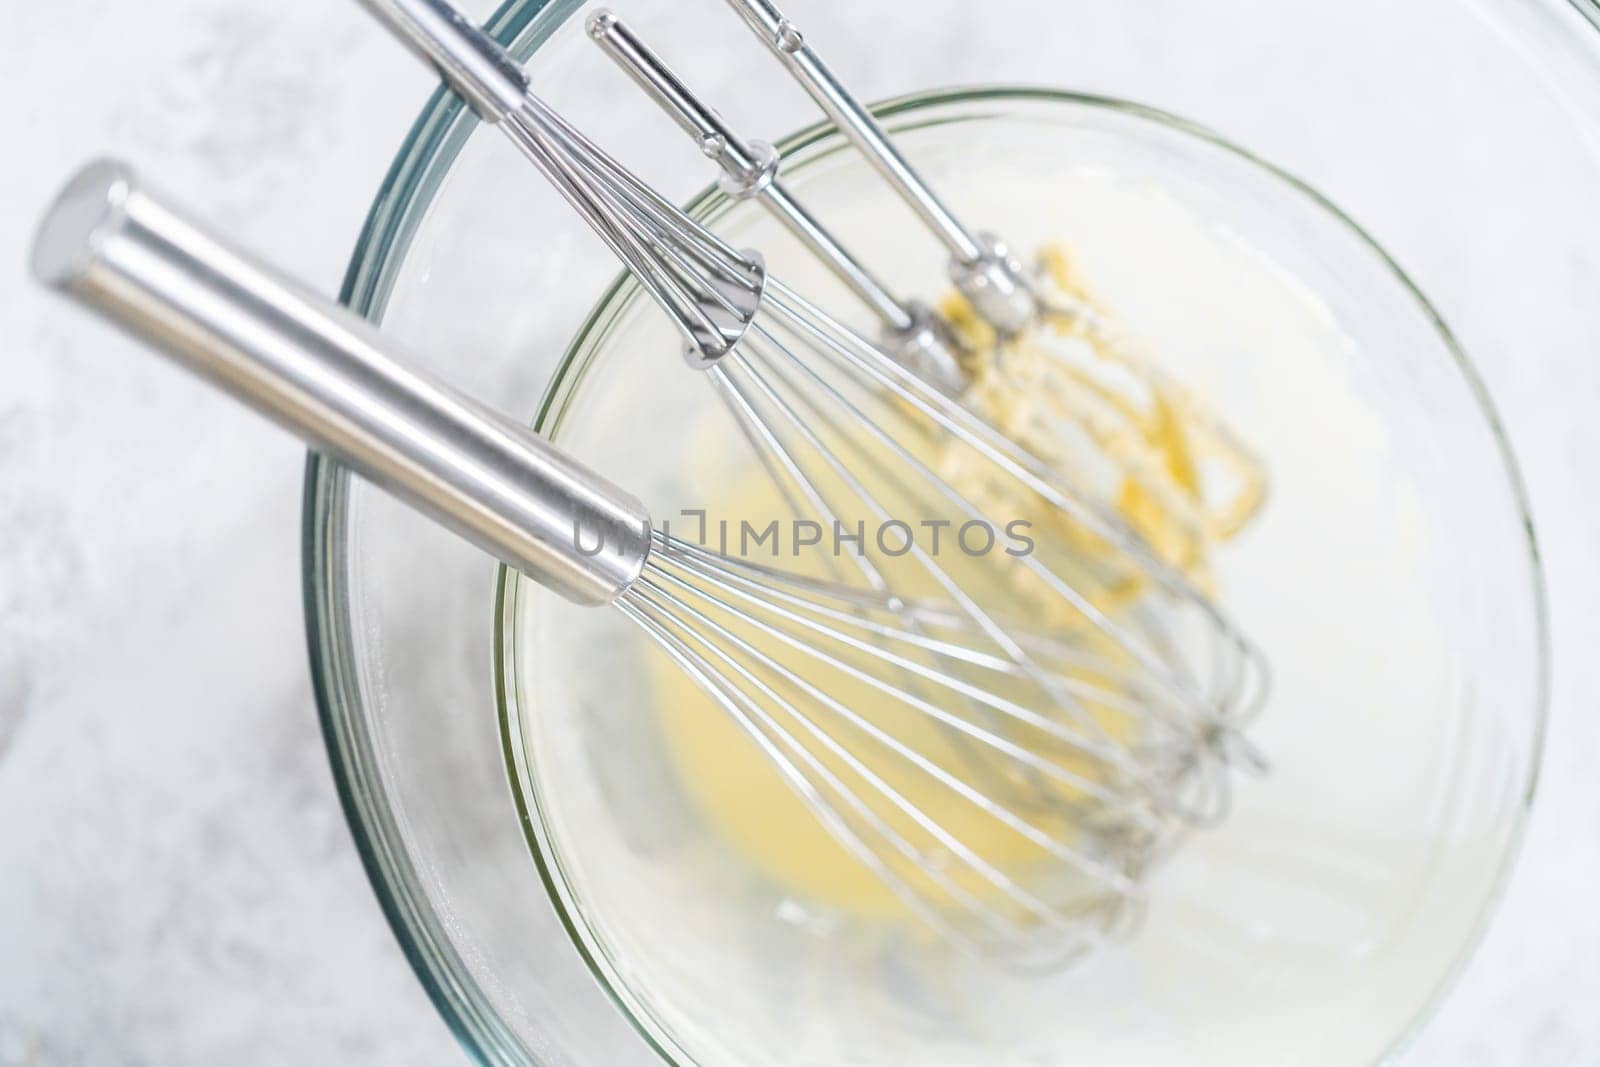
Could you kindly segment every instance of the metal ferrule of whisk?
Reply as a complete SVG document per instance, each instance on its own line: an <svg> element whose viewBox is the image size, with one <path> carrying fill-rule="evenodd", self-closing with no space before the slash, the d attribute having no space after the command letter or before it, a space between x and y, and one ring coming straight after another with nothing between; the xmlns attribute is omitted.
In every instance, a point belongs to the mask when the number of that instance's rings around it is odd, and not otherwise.
<svg viewBox="0 0 1600 1067"><path fill-rule="evenodd" d="M884 350L949 394L959 394L967 382L956 355L957 343L940 317L927 305L898 298L779 182L780 156L769 143L741 138L714 109L704 103L631 27L608 9L591 13L586 25L590 37L698 144L702 152L722 169L720 186L731 198L758 200L881 321Z"/></svg>
<svg viewBox="0 0 1600 1067"><path fill-rule="evenodd" d="M499 125L624 263L685 335L689 362L700 367L712 364L738 345L761 303L766 271L758 254L733 248L695 224L679 209L608 156L530 91L527 77L499 44L443 0L358 0L382 25L433 67L484 121Z"/></svg>
<svg viewBox="0 0 1600 1067"><path fill-rule="evenodd" d="M1038 314L1041 302L1025 266L995 235L969 231L934 193L890 139L869 110L848 91L810 47L800 29L768 0L727 0L733 8L841 130L919 216L950 253L950 278L978 313L1001 335L1012 335L1026 328Z"/></svg>

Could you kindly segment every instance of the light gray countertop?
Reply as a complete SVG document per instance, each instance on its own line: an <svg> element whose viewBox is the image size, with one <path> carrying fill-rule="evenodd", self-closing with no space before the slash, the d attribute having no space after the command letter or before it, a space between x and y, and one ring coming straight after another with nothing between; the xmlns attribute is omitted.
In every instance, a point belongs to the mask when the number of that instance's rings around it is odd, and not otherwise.
<svg viewBox="0 0 1600 1067"><path fill-rule="evenodd" d="M334 291L374 190L429 88L406 57L367 25L354 5L244 0L173 0L152 4L62 0L12 6L0 47L13 144L0 176L0 522L0 1064L447 1063L464 1059L407 966L366 881L335 797L307 680L299 583L301 450L285 436L36 291L24 276L29 228L61 178L92 153L122 154L205 207L207 216L273 260ZM1550 741L1538 805L1503 906L1469 970L1403 1063L1460 1067L1600 1064L1600 720L1594 700L1600 689L1600 507L1592 465L1600 454L1600 426L1564 387L1596 385L1592 351L1585 366L1543 368L1532 386L1510 366L1485 367L1528 473L1552 577L1558 658Z"/></svg>

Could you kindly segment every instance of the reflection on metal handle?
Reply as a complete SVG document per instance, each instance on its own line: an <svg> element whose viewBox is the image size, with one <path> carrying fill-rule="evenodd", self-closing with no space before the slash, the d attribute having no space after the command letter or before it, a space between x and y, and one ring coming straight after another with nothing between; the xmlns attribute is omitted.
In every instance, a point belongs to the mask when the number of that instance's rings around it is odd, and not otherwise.
<svg viewBox="0 0 1600 1067"><path fill-rule="evenodd" d="M527 90L527 78L496 42L444 0L357 0L379 22L424 61L435 67L446 83L459 93L485 121L496 122L519 106Z"/></svg>
<svg viewBox="0 0 1600 1067"><path fill-rule="evenodd" d="M807 44L801 31L768 0L727 0L734 9L842 131L923 220L950 253L950 277L976 310L1003 336L1021 331L1034 319L1039 305L1026 271L1004 245L990 234L973 234L960 223L899 152L867 108L849 92Z"/></svg>
<svg viewBox="0 0 1600 1067"><path fill-rule="evenodd" d="M770 157L753 144L747 144L725 124L720 115L697 98L677 76L622 20L609 10L601 9L592 13L586 23L587 32L606 54L611 58L696 141L707 156L717 162L732 179L739 183L741 196L757 194L776 172Z"/></svg>
<svg viewBox="0 0 1600 1067"><path fill-rule="evenodd" d="M949 212L890 141L870 112L843 86L805 41L802 32L768 0L727 0L842 131L920 215L958 261L975 263L985 252L980 242Z"/></svg>
<svg viewBox="0 0 1600 1067"><path fill-rule="evenodd" d="M586 604L608 603L638 578L648 552L650 520L641 503L560 453L527 428L403 364L388 341L364 320L229 247L149 192L123 164L102 161L86 167L65 187L41 224L32 253L35 276L107 317L417 509L571 600Z"/></svg>

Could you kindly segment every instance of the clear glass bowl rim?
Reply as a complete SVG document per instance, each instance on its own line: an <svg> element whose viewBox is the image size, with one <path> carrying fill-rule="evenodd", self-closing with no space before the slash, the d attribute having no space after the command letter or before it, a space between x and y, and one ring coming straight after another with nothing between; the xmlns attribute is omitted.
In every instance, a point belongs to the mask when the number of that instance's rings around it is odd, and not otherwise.
<svg viewBox="0 0 1600 1067"><path fill-rule="evenodd" d="M302 589L312 683L331 768L347 823L376 896L415 974L464 1050L481 1064L536 1064L486 1000L429 903L384 796L371 736L367 733L350 622L346 520L350 471L322 454L308 452L302 500ZM442 85L427 101L385 175L359 235L340 291L340 302L373 322L381 318L396 273L425 209L477 121L460 99ZM1395 1037L1386 1062L1425 1026L1475 949L1495 911L1525 834L1527 815L1536 790L1548 719L1550 644L1546 582L1522 476L1498 416L1477 371L1445 329L1457 366L1476 395L1502 454L1526 531L1533 578L1538 656L1532 743L1518 822L1501 863L1498 883L1450 971L1404 1032ZM1249 154L1202 127L1156 109L1051 89L990 86L910 94L873 107L880 113L988 97L1076 100L1128 108L1201 136L1230 151ZM585 0L507 0L483 26L524 61L583 4ZM554 398L567 387L571 358L596 322L589 320L556 371L538 414L541 425ZM1267 162L1251 158L1320 201L1383 256L1381 246L1312 189ZM824 136L831 127L822 122L789 136L783 150ZM1565 1L1600 31L1600 0ZM556 896L575 946L588 959L588 949ZM650 1029L632 1020L653 1046ZM611 303L615 285L595 308ZM1391 262L1394 271L1409 288L1410 280ZM615 998L605 974L595 975Z"/></svg>

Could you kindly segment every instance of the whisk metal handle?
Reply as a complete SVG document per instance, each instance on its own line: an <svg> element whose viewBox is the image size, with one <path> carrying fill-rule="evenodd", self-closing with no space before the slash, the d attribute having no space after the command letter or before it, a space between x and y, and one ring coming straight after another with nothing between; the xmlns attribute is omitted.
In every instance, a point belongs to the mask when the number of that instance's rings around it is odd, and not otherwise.
<svg viewBox="0 0 1600 1067"><path fill-rule="evenodd" d="M615 13L607 9L599 9L591 14L585 24L590 37L611 58L697 142L707 156L717 162L731 178L744 184L744 195L755 195L775 177L775 168L768 156L753 143L747 143L729 127L718 113L699 100L654 51Z"/></svg>
<svg viewBox="0 0 1600 1067"><path fill-rule="evenodd" d="M806 41L801 31L769 0L727 0L731 6L855 146L900 195L949 251L951 279L986 320L1004 335L1022 330L1036 315L1037 302L1023 267L994 236L970 232L950 211L897 148L868 109L847 90Z"/></svg>
<svg viewBox="0 0 1600 1067"><path fill-rule="evenodd" d="M526 76L495 41L444 0L356 0L411 51L437 70L441 78L461 95L483 120L493 123L519 108L529 88Z"/></svg>
<svg viewBox="0 0 1600 1067"><path fill-rule="evenodd" d="M148 190L123 163L103 161L87 166L67 184L43 219L34 244L32 266L36 277L118 324L206 380L343 462L414 508L567 598L582 604L608 604L639 576L650 548L649 516L640 502L566 456L524 426L406 365L391 343L366 321L229 246Z"/></svg>
<svg viewBox="0 0 1600 1067"><path fill-rule="evenodd" d="M843 132L919 214L957 260L972 262L982 257L984 249L979 240L956 219L891 142L869 110L846 89L805 40L801 30L768 0L727 0L734 9Z"/></svg>
<svg viewBox="0 0 1600 1067"><path fill-rule="evenodd" d="M586 25L591 38L698 143L703 153L717 163L725 173L724 190L739 198L760 197L793 234L871 309L890 331L910 331L916 324L913 313L839 243L777 180L778 157L769 144L744 141L717 112L701 101L648 45L613 12L601 9L590 16Z"/></svg>
<svg viewBox="0 0 1600 1067"><path fill-rule="evenodd" d="M885 348L903 364L951 395L959 395L966 383L949 328L933 310L919 303L902 301L837 240L778 180L779 157L770 144L742 139L717 112L698 98L665 62L629 26L609 10L597 10L586 24L591 38L698 143L703 153L716 162L724 172L723 189L735 198L756 198L881 321Z"/></svg>

